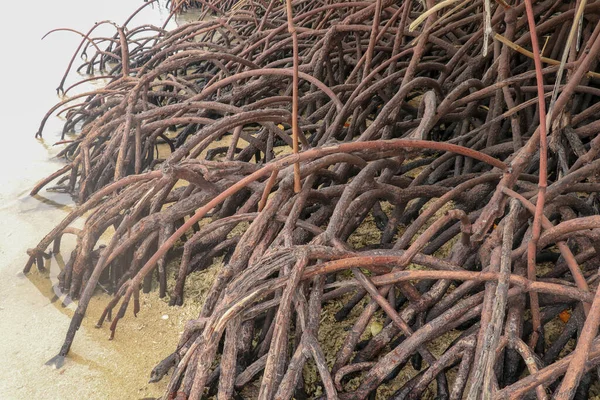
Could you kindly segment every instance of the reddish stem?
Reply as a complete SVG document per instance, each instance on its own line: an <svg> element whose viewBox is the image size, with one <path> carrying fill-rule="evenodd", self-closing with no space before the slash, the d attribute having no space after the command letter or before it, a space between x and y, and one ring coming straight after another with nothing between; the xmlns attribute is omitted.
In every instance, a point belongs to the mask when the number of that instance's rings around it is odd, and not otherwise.
<svg viewBox="0 0 600 400"><path fill-rule="evenodd" d="M293 153L298 155L299 149L299 136L298 113L299 94L298 96L299 75L298 37L293 20L292 0L287 0L286 5L288 28L289 33L292 35L293 45L293 63L292 104L292 125L293 147ZM299 193L301 190L300 173L300 165L297 161L294 165L294 189L295 193Z"/></svg>
<svg viewBox="0 0 600 400"><path fill-rule="evenodd" d="M527 271L528 279L532 281L536 280L536 256L537 244L540 236L547 183L547 139L546 116L546 109L543 82L542 66L534 16L531 0L525 0L527 18L531 34L532 50L533 51L539 104L540 136L540 150L538 194L532 229L532 237L528 245L527 264ZM530 298L531 310L532 314L533 332L529 344L534 349L542 329L538 296L537 293L530 292Z"/></svg>

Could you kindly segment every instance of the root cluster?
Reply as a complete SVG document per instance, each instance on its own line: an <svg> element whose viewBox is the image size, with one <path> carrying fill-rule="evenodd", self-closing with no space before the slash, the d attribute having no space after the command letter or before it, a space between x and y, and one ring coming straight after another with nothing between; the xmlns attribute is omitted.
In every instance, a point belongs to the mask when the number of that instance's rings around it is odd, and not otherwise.
<svg viewBox="0 0 600 400"><path fill-rule="evenodd" d="M286 399L311 397L418 399L435 392L438 399L518 398L531 394L539 399L585 397L598 384L600 301L597 265L600 248L598 201L600 90L596 70L600 51L600 1L497 2L386 0L367 1L273 0L214 1L174 2L173 9L197 5L210 17L169 31L155 26L117 26L113 38L94 37L94 27L86 36L77 52L93 52L79 70L110 80L104 88L66 99L47 114L61 109L66 118L63 155L67 165L34 187L33 194L55 180L53 188L73 194L79 205L29 253L26 273L51 252L59 252L62 235L75 234L78 242L60 278L61 288L80 301L58 358L66 356L98 283L115 293L97 325L109 320L112 337L128 310L139 313L139 291L149 291L154 281L174 307L195 299L186 297L186 278L222 257L224 261L197 319L189 322L174 353L155 367L151 380L159 380L172 370L165 399L234 398ZM341 343L331 349L319 333L331 308L336 310L332 328L346 326ZM319 374L317 390L303 384L310 368ZM374 235L366 243L354 240L368 224ZM79 231L69 225L85 214L85 227ZM114 228L109 244L99 246L100 236Z"/></svg>

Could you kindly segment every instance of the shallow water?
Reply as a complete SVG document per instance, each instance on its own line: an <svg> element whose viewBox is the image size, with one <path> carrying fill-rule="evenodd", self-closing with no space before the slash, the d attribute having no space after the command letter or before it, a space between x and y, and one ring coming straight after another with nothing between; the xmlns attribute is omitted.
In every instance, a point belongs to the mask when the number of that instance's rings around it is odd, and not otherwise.
<svg viewBox="0 0 600 400"><path fill-rule="evenodd" d="M44 366L45 362L58 353L75 306L54 288L60 266L69 256L71 243L65 242L62 253L47 262L49 274L34 270L26 277L20 272L26 261L26 249L33 246L61 220L74 205L68 195L43 191L36 197L28 196L29 191L39 180L62 166L62 161L52 158L62 147L53 145L60 137L62 119L55 117L50 118L40 141L33 137L45 112L60 100L55 90L80 39L75 33L57 32L40 41L48 30L60 27L68 27L86 32L95 22L107 19L122 24L135 9L144 4L142 0L32 0L27 2L5 1L1 7L0 37L4 38L0 62L1 89L0 97L0 307L0 399L137 399L159 396L166 383L147 384L148 374L153 365L173 349L185 321L195 315L193 306L176 312L153 294L144 297L140 318L127 317L121 325L114 341L108 341L108 328L93 329L94 323L108 299L108 295L100 295L92 301L85 321L77 336L65 366L60 369ZM133 20L131 26L147 23L161 25L169 14L165 7L149 6ZM72 73L65 87L81 78L76 73ZM102 31L111 35L115 32L112 27Z"/></svg>

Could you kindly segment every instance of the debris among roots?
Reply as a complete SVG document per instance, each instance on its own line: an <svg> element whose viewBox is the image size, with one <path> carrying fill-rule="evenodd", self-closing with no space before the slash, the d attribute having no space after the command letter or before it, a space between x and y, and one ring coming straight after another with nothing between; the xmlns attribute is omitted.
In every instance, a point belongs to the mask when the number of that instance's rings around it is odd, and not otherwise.
<svg viewBox="0 0 600 400"><path fill-rule="evenodd" d="M597 270L600 226L598 203L600 163L598 61L600 50L600 1L557 1L492 3L377 0L373 2L317 1L173 1L173 11L200 6L202 19L170 31L155 26L117 26L113 38L96 38L92 28L77 51L89 56L79 70L111 78L106 87L65 100L50 111L62 110L67 120L63 133L78 132L61 153L67 165L34 187L33 194L49 184L76 197L79 206L32 250L24 272L59 250L63 234L77 235L77 244L60 278L61 288L80 301L58 358L66 356L98 283L115 293L98 323L110 322L111 335L118 334L118 323L130 308L140 313L139 291L148 292L155 281L172 306L205 298L199 317L188 323L176 349L151 374L156 381L171 373L165 399L234 398L286 399L311 397L416 399L436 395L438 399L515 398L533 394L539 398L584 398L598 386L600 301ZM201 270L216 276L207 293L193 293L189 284ZM82 230L70 226L81 215L88 215ZM103 247L98 240L110 229L115 231Z"/></svg>

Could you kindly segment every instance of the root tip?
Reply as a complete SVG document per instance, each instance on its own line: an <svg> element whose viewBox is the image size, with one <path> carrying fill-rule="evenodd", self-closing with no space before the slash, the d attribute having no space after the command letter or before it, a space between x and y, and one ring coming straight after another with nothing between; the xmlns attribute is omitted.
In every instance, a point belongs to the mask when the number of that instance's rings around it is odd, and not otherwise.
<svg viewBox="0 0 600 400"><path fill-rule="evenodd" d="M46 361L45 365L53 367L55 369L59 369L63 367L65 362L65 357L59 354Z"/></svg>

